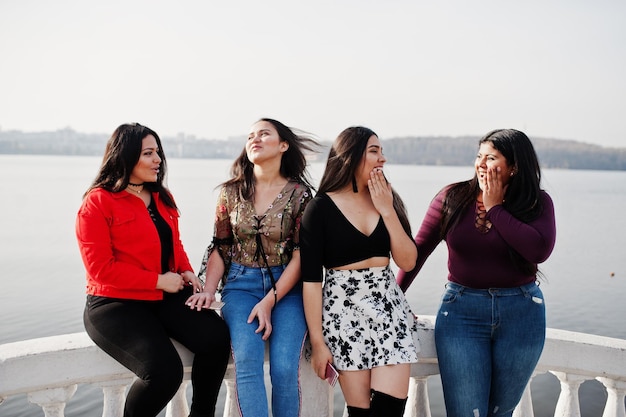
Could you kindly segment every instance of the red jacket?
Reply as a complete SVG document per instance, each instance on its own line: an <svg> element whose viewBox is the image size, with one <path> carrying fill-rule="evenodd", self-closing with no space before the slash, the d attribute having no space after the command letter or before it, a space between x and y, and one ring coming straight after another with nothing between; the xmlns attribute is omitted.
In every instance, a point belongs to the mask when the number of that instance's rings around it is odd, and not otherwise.
<svg viewBox="0 0 626 417"><path fill-rule="evenodd" d="M158 232L142 200L126 192L113 193L100 188L90 191L85 198L78 212L76 223L76 234L82 259L86 269L87 293L92 295L118 298L144 300L160 300L163 296L162 290L156 290L157 279L161 269L161 247ZM151 193L158 210L172 230L173 244L173 255L170 261L170 270L176 272L193 271L180 239L178 223L179 211L164 204L159 198L158 193Z"/></svg>

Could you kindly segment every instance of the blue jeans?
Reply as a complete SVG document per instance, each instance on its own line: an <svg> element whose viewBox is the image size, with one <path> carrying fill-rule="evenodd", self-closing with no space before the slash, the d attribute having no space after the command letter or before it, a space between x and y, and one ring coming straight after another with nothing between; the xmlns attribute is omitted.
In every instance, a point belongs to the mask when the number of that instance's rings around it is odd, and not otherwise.
<svg viewBox="0 0 626 417"><path fill-rule="evenodd" d="M232 262L228 275L227 281L222 292L222 300L225 304L222 310L223 316L230 330L234 360L238 403L243 417L268 417L268 407L264 379L264 371L265 343L262 339L262 332L257 334L258 320L247 324L248 317L252 309L272 288L270 277L266 268L247 267ZM272 386L272 413L274 417L296 417L300 415L301 396L299 381L299 365L307 329L304 314L302 295L302 285L300 281L291 291L280 300L273 310L271 317L273 330L268 341L269 345L270 378ZM285 266L272 267L273 277L278 281Z"/></svg>
<svg viewBox="0 0 626 417"><path fill-rule="evenodd" d="M498 289L472 289L448 281L436 320L435 340L446 408L448 417L475 417L510 416L518 403L540 357L545 342L545 307L542 292L534 282L521 287Z"/></svg>

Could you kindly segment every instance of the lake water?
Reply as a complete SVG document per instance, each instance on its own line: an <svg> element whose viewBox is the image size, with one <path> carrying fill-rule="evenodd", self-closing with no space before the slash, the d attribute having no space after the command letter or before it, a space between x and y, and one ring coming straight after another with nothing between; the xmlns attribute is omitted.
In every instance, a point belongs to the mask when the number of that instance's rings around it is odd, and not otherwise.
<svg viewBox="0 0 626 417"><path fill-rule="evenodd" d="M0 344L32 338L83 331L84 273L74 236L74 220L83 193L95 175L100 163L100 157L0 155L0 194L2 198L0 221L0 258L2 262L0 301ZM543 186L551 195L555 204L558 230L556 246L551 258L540 267L546 278L542 285L546 301L548 327L563 329L626 339L626 302L626 258L623 251L626 246L626 171L543 170ZM226 179L231 162L222 160L169 159L169 185L181 210L181 229L182 239L193 265L198 267L204 249L211 236L217 185ZM412 229L417 230L431 199L438 190L448 183L469 178L473 173L473 167L402 166L389 164L385 172L408 206ZM440 245L406 294L417 315L435 315L446 279L446 245ZM549 374L536 377L532 386L536 417L553 416L560 384ZM102 409L100 389L81 387L66 408L66 417L99 417ZM582 417L601 416L606 396L603 387L596 381L587 381L580 387ZM18 396L0 405L0 417L33 417L42 415L42 409L27 402L26 396ZM440 384L437 377L428 379L432 417L444 417ZM311 169L315 184L322 173L323 163L314 163ZM340 392L337 387L337 416L341 416Z"/></svg>

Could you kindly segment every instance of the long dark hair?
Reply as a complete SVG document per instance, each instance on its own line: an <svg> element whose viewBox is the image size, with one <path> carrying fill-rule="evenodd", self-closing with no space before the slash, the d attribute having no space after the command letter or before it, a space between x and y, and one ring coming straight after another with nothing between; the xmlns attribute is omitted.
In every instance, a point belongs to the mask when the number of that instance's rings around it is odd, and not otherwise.
<svg viewBox="0 0 626 417"><path fill-rule="evenodd" d="M347 128L341 132L334 142L330 151L322 178L320 182L319 193L326 193L341 190L351 185L355 178L356 172L363 160L369 139L373 136L377 136L375 132L366 127L357 126ZM404 203L396 192L392 188L394 208L404 229L408 235L412 237L410 225Z"/></svg>
<svg viewBox="0 0 626 417"><path fill-rule="evenodd" d="M177 207L169 191L164 185L167 175L167 168L166 159L159 136L156 132L149 128L136 123L120 125L113 133L107 142L102 162L98 173L95 179L84 195L85 197L93 188L102 188L111 192L120 192L125 190L129 183L130 176L141 155L143 139L150 135L154 136L158 147L156 151L161 160L156 182L145 183L144 187L152 192L158 192L161 199L165 204L173 208Z"/></svg>
<svg viewBox="0 0 626 417"><path fill-rule="evenodd" d="M530 140L523 132L512 129L497 129L488 133L479 140L479 146L484 143L489 143L505 157L507 164L515 170L515 174L510 178L506 192L503 207L519 220L527 223L539 217L543 210L540 194L541 172L539 162L533 146ZM443 204L442 226L441 230L442 238L458 223L460 216L471 204L475 204L476 198L480 191L479 180L475 172L474 177L470 180L452 184L447 191ZM511 249L511 255L514 262L522 272L533 274L537 272L537 266L527 261Z"/></svg>
<svg viewBox="0 0 626 417"><path fill-rule="evenodd" d="M315 153L319 147L319 143L315 140L311 134L289 127L278 121L270 118L261 118L255 123L262 122L268 122L275 128L281 141L289 144L288 148L282 155L280 167L280 174L284 177L300 183L313 190L307 169L306 152ZM243 150L234 162L230 169L231 178L221 185L226 186L233 185L237 187L240 197L244 200L250 200L254 193L254 177L253 172L254 164L248 159L245 145Z"/></svg>

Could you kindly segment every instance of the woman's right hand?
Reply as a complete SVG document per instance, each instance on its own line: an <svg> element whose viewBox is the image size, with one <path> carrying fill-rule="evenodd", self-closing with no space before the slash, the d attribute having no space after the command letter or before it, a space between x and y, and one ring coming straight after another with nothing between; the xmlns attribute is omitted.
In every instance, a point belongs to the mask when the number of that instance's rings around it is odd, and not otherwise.
<svg viewBox="0 0 626 417"><path fill-rule="evenodd" d="M183 278L180 274L172 272L166 272L168 273L158 275L158 278L156 288L164 291L170 293L176 293L184 288L185 282Z"/></svg>
<svg viewBox="0 0 626 417"><path fill-rule="evenodd" d="M393 206L393 193L391 185L387 181L381 168L375 168L370 174L370 178L368 181L368 188L370 192L370 195L375 208L381 216L384 217L396 212Z"/></svg>
<svg viewBox="0 0 626 417"><path fill-rule="evenodd" d="M333 363L333 358L329 348L326 344L321 344L312 346L311 364L315 373L322 379L326 379L326 368L328 363Z"/></svg>
<svg viewBox="0 0 626 417"><path fill-rule="evenodd" d="M187 299L186 304L191 310L195 309L198 311L210 308L211 304L216 300L215 291L208 291L206 288L205 291L200 292L194 294Z"/></svg>
<svg viewBox="0 0 626 417"><path fill-rule="evenodd" d="M272 332L272 324L271 317L274 301L272 293L270 292L271 299L269 296L264 297L261 301L254 306L247 320L247 324L251 324L255 318L258 320L259 325L255 331L255 333L259 333L263 332L262 337L264 341L268 340Z"/></svg>

